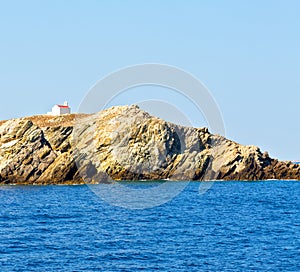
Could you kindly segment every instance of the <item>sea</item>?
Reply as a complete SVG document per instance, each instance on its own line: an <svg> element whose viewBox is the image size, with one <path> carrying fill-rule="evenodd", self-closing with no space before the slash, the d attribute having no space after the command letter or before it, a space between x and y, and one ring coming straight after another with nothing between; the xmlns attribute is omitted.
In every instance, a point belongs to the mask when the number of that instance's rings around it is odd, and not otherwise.
<svg viewBox="0 0 300 272"><path fill-rule="evenodd" d="M199 194L200 182L191 182L177 195L165 203L154 207L138 209L115 206L99 196L88 186L0 186L0 271L56 271L173 271L300 271L300 181L230 182L215 182L206 192ZM140 190L147 189L147 182L136 182L134 186ZM160 186L159 182L150 186Z"/></svg>

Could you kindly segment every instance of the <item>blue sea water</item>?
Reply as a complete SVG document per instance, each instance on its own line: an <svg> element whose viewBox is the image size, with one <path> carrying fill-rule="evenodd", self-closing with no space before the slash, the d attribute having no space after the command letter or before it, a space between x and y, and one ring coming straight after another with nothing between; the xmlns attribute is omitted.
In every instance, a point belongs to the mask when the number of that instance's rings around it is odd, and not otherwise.
<svg viewBox="0 0 300 272"><path fill-rule="evenodd" d="M266 182L216 182L211 189L203 195L198 194L199 182L191 182L182 193L166 204L154 208L142 210L130 210L112 206L103 201L86 186L0 186L0 271L133 271L300 271L300 182L290 181L268 181Z"/></svg>

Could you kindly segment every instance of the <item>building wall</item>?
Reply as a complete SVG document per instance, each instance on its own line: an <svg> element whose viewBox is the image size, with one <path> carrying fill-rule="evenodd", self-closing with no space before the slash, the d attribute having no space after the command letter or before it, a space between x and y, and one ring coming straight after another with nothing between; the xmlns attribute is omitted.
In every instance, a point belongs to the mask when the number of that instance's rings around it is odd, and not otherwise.
<svg viewBox="0 0 300 272"><path fill-rule="evenodd" d="M70 108L60 108L60 114L70 114Z"/></svg>

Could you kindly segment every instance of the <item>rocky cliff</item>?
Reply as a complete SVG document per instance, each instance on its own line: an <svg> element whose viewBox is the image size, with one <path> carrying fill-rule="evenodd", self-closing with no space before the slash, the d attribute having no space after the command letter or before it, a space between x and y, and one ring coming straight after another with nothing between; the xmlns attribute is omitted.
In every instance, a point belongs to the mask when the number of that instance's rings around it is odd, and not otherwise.
<svg viewBox="0 0 300 272"><path fill-rule="evenodd" d="M0 122L0 184L57 184L106 182L112 180L160 179L183 180L253 180L276 179L300 179L300 166L289 162L283 162L270 158L267 153L263 153L256 146L244 146L217 135L210 134L207 128L194 128L184 127L167 122L152 116L135 106L122 106L109 109L93 115L68 115L55 117L47 116L36 116Z"/></svg>

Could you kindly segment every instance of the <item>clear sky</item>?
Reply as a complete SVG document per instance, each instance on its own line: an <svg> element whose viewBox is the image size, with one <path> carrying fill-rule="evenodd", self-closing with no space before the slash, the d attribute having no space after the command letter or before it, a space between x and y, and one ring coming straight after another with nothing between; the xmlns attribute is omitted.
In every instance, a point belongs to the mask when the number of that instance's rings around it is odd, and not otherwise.
<svg viewBox="0 0 300 272"><path fill-rule="evenodd" d="M299 124L300 110L300 1L295 0L193 1L115 1L111 0L103 1L12 1L0 1L0 88L1 94L0 119L4 119L44 113L50 110L53 104L62 102L67 99L75 111L86 93L94 83L109 73L126 66L143 63L163 63L173 65L192 73L207 86L219 104L226 126L226 136L243 144L259 145L263 151L268 150L270 155L285 160L293 160L300 159L300 128ZM198 118L191 110L188 115L194 120Z"/></svg>

